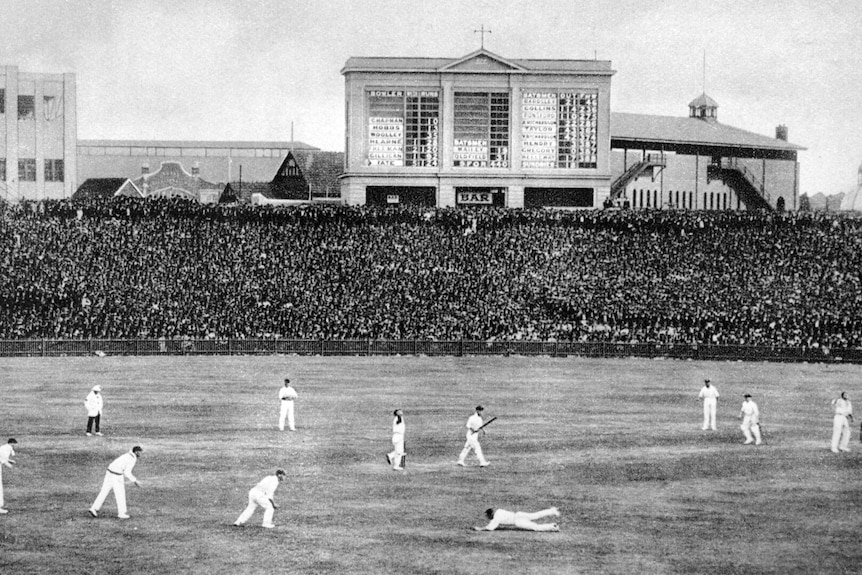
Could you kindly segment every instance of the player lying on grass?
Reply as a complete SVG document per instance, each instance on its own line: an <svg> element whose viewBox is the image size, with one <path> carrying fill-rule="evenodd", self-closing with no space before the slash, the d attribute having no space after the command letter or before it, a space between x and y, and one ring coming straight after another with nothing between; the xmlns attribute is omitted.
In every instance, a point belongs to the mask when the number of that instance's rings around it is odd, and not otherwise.
<svg viewBox="0 0 862 575"><path fill-rule="evenodd" d="M559 517L560 513L556 507L555 507L533 513L521 512L512 512L502 509L496 509L490 508L486 510L485 515L491 521L485 526L472 528L477 531L492 531L501 526L511 526L518 529L534 531L559 531L559 526L555 523L536 523L535 520L550 516L555 516Z"/></svg>

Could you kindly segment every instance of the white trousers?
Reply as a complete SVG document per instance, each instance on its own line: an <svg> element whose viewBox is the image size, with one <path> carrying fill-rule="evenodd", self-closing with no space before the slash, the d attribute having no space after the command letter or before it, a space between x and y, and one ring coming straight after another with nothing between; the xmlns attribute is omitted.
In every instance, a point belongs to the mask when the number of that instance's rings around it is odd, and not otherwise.
<svg viewBox="0 0 862 575"><path fill-rule="evenodd" d="M294 410L294 400L281 400L279 424L279 429L284 432L285 426L285 420L287 420L288 427L291 431L295 431Z"/></svg>
<svg viewBox="0 0 862 575"><path fill-rule="evenodd" d="M393 434L392 439L393 451L388 454L394 468L399 469L402 465L402 457L405 453L404 442L404 434Z"/></svg>
<svg viewBox="0 0 862 575"><path fill-rule="evenodd" d="M5 504L3 491L2 472L2 465L0 465L0 508L3 508Z"/></svg>
<svg viewBox="0 0 862 575"><path fill-rule="evenodd" d="M753 418L745 416L742 424L740 427L744 434L746 439L745 443L750 443L753 441L757 444L761 444L761 437L759 424L755 422Z"/></svg>
<svg viewBox="0 0 862 575"><path fill-rule="evenodd" d="M836 452L840 450L845 451L849 450L850 432L849 422L847 416L836 414L833 420L833 431L831 445L831 451Z"/></svg>
<svg viewBox="0 0 862 575"><path fill-rule="evenodd" d="M716 414L717 402L716 398L704 398L703 403L703 424L702 429L705 430L709 429L716 430Z"/></svg>
<svg viewBox="0 0 862 575"><path fill-rule="evenodd" d="M552 524L540 524L535 522L535 520L550 516L556 515L556 511L553 509L547 509L535 513L519 512L521 511L515 512L514 525L521 529L536 531L549 531L558 529Z"/></svg>
<svg viewBox="0 0 862 575"><path fill-rule="evenodd" d="M113 490L117 506L118 516L126 515L127 513L124 476L114 474L106 470L105 476L101 490L92 506L94 510L98 511L102 506L109 493Z"/></svg>
<svg viewBox="0 0 862 575"><path fill-rule="evenodd" d="M249 491L248 498L248 505L236 521L237 524L243 524L249 520L258 506L264 508L263 525L265 526L273 524L273 519L275 510L271 501L261 490L253 488Z"/></svg>
<svg viewBox="0 0 862 575"><path fill-rule="evenodd" d="M459 463L463 464L470 451L473 450L475 453L480 465L486 465L489 463L485 460L479 440L479 434L468 430L466 436L466 441L463 449L459 457Z"/></svg>

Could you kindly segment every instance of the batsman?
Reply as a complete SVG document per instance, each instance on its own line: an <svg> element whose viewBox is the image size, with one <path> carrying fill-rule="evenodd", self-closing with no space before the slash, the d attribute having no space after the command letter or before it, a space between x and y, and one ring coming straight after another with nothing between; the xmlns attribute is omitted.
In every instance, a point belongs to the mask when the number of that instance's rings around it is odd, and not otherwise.
<svg viewBox="0 0 862 575"><path fill-rule="evenodd" d="M496 417L484 422L482 416L484 409L482 405L476 407L475 412L468 420L466 424L466 442L458 460L457 465L464 467L466 458L470 451L474 451L481 467L486 467L490 464L484 457L479 440L479 434L485 426L496 420Z"/></svg>

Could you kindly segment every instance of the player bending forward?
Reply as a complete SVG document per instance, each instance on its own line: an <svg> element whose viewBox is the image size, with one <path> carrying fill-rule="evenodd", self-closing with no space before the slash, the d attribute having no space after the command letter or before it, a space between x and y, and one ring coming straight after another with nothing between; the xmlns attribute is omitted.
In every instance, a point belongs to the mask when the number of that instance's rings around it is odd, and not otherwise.
<svg viewBox="0 0 862 575"><path fill-rule="evenodd" d="M273 521L274 511L278 506L274 503L273 496L280 482L284 480L285 476L285 471L278 469L274 475L266 477L250 490L248 494L248 505L233 525L240 526L249 520L258 506L264 508L264 513L262 527L270 529L274 527Z"/></svg>
<svg viewBox="0 0 862 575"><path fill-rule="evenodd" d="M560 517L560 513L556 507L555 507L533 513L521 512L512 512L502 509L496 509L490 508L486 510L485 515L490 521L485 527L473 527L477 531L492 531L496 529L500 526L512 526L518 529L534 531L559 531L559 526L555 523L536 523L535 521L542 518L552 516Z"/></svg>

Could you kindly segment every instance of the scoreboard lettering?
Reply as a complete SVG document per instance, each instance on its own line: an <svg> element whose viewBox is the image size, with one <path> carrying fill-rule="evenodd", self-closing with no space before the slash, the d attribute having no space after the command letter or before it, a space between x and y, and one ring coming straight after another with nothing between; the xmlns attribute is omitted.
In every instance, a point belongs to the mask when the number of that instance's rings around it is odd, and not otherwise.
<svg viewBox="0 0 862 575"><path fill-rule="evenodd" d="M439 164L439 92L435 90L419 90L380 89L366 91L368 110L368 123L366 139L366 166L418 167L433 167Z"/></svg>

